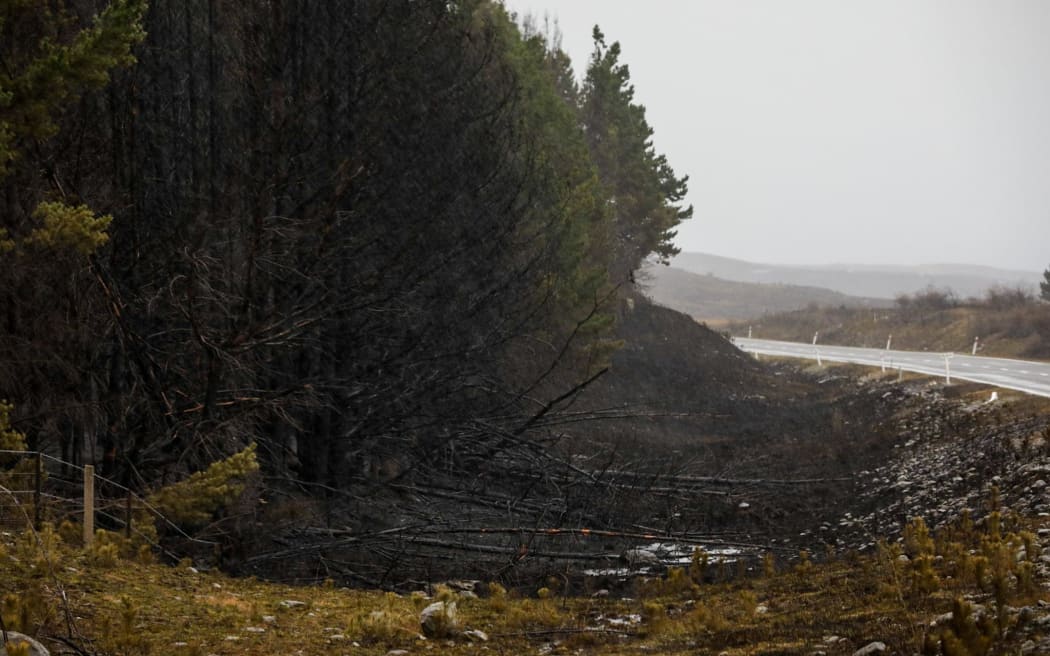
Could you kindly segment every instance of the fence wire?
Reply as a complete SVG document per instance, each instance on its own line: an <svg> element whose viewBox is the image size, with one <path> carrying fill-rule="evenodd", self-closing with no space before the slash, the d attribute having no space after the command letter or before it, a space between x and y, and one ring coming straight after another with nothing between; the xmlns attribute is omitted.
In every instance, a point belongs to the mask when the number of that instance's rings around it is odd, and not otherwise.
<svg viewBox="0 0 1050 656"><path fill-rule="evenodd" d="M84 522L86 468L40 452L0 450L0 530L15 532L32 527L38 529L45 521L59 527L66 520L79 526ZM214 547L217 543L192 537L171 521L145 499L123 485L94 473L93 522L95 527L139 539L173 558L178 555L162 547L154 537L154 531L143 531L139 525L147 517L157 529L162 528L193 545Z"/></svg>

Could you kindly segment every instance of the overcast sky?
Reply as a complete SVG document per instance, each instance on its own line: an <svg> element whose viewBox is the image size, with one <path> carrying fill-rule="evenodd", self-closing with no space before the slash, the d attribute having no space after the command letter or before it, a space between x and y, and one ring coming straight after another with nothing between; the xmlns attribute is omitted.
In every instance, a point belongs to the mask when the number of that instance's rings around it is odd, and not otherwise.
<svg viewBox="0 0 1050 656"><path fill-rule="evenodd" d="M682 249L766 262L912 264L956 262L1043 271L1050 260L1050 0L506 0L511 11L556 17L579 76L591 52L591 27L597 22L610 42L620 40L636 89L636 99L646 106L657 150L666 154L677 173L690 175L689 201L695 205L695 218L681 226L676 244Z"/></svg>

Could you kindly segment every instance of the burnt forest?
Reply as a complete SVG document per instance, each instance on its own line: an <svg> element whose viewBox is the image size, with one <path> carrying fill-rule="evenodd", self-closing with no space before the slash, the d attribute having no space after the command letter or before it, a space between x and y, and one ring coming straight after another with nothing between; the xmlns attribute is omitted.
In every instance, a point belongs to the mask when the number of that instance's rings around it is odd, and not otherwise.
<svg viewBox="0 0 1050 656"><path fill-rule="evenodd" d="M1049 549L1050 403L979 385L745 355L726 336L651 300L643 269L668 263L680 223L706 220L685 203L689 177L672 169L629 74L630 49L594 27L590 59L571 62L556 27L514 14L496 0L16 0L0 3L0 630L0 654L512 653L939 654L1050 654Z"/></svg>

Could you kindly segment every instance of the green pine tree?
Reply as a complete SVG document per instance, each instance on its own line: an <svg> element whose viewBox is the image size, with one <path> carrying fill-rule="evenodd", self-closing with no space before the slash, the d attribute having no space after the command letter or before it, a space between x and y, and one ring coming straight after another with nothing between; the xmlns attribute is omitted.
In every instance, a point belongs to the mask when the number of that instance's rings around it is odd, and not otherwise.
<svg viewBox="0 0 1050 656"><path fill-rule="evenodd" d="M0 72L0 174L5 173L12 162L18 158L27 140L51 137L58 131L56 116L79 94L88 89L101 87L106 83L113 68L134 63L131 48L145 37L141 22L146 6L145 0L114 0L95 17L92 26L70 33L70 19L61 4L42 0L9 0L0 4L0 47L5 65Z"/></svg>
<svg viewBox="0 0 1050 656"><path fill-rule="evenodd" d="M192 527L203 525L210 520L217 511L235 501L244 490L247 479L259 469L255 444L253 444L243 450L224 459L212 463L207 469L195 473L183 480L160 489L149 497L150 503L168 519L183 526Z"/></svg>
<svg viewBox="0 0 1050 656"><path fill-rule="evenodd" d="M90 26L78 29L70 11L62 3L45 0L8 0L0 3L0 58L5 64L0 70L0 179L8 175L30 144L50 138L59 131L59 117L81 93L106 85L111 70L135 62L130 50L145 37L142 22L146 7L146 0L114 0L95 16ZM67 247L87 255L107 240L105 229L111 218L97 215L83 205L72 206L56 200L39 204L32 216L40 223L23 236L22 245L50 249ZM0 224L0 253L10 252L19 246L19 240Z"/></svg>
<svg viewBox="0 0 1050 656"><path fill-rule="evenodd" d="M616 260L613 272L615 282L622 282L651 255L663 263L678 252L673 243L676 225L692 216L692 207L683 207L682 202L687 192L687 177L678 178L664 156L656 152L652 142L653 131L645 119L645 106L635 102L635 93L628 67L620 62L621 48L617 41L607 46L604 35L596 25L593 33L594 47L581 94L581 118L587 138L613 217Z"/></svg>

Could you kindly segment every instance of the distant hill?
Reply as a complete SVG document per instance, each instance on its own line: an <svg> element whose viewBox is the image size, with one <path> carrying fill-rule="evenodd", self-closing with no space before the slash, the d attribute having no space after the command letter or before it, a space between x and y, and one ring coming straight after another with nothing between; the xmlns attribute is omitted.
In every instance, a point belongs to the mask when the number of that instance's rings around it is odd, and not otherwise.
<svg viewBox="0 0 1050 656"><path fill-rule="evenodd" d="M672 267L700 274L711 274L716 277L732 281L756 283L772 283L823 288L854 296L889 299L903 293L913 293L929 287L948 288L961 298L983 296L987 289L994 286L1021 287L1032 291L1042 276L1039 272L1000 269L982 266L955 264L942 264L911 266L853 265L839 264L808 266L762 264L707 254L682 252L672 262Z"/></svg>
<svg viewBox="0 0 1050 656"><path fill-rule="evenodd" d="M837 307L886 307L892 302L884 299L854 297L824 288L793 285L737 282L710 275L701 275L671 266L654 265L646 269L643 276L646 293L658 303L701 320L713 321L721 319L740 320L801 309L812 304Z"/></svg>

